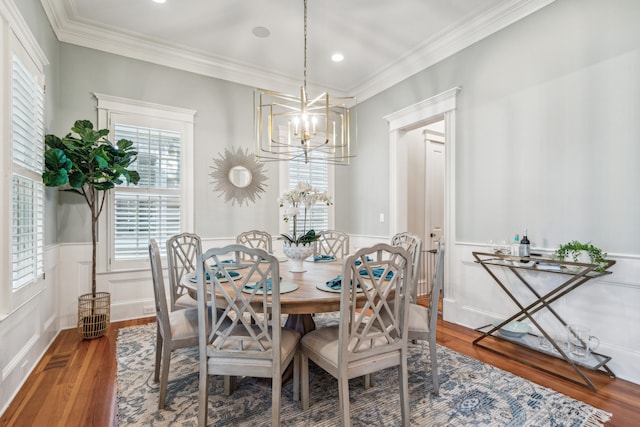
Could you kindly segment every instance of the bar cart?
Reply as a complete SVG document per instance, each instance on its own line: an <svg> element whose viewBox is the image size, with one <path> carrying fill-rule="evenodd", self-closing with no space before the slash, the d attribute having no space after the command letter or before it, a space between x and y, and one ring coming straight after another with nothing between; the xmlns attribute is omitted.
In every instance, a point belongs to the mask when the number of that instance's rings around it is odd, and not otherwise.
<svg viewBox="0 0 640 427"><path fill-rule="evenodd" d="M616 262L612 260L606 260L606 264L599 271L596 264L572 262L544 256L533 256L525 258L497 253L474 252L473 256L477 261L516 305L520 310L503 321L483 326L475 330L483 334L474 340L473 344L509 358L514 359L548 373L588 387L595 391L595 386L581 369L588 369L601 372L615 379L615 375L607 365L611 357L592 351L584 358L572 357L569 351L541 326L533 315L543 310L552 314L563 327L567 328L567 323L551 305L553 303L590 280L611 273L608 269ZM492 347L482 340L491 337L511 342L523 347L543 353L564 360L583 381L578 381L572 378ZM538 291L525 279L531 274L537 275L554 274L562 275L567 278L545 294ZM503 269L514 275L535 298L533 302L524 302L522 297L515 295L497 274L498 269ZM541 349L538 341L543 338L526 331L509 332L509 326L524 320L530 321L550 344L548 350Z"/></svg>

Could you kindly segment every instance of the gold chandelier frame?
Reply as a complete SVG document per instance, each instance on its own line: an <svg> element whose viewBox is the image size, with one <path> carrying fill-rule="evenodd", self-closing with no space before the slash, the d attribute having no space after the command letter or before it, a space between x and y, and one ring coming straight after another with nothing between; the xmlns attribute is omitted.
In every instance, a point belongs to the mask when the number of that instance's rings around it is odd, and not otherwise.
<svg viewBox="0 0 640 427"><path fill-rule="evenodd" d="M254 118L256 137L255 157L262 161L295 161L307 163L318 161L342 165L347 165L356 154L355 146L357 141L356 114L355 107L357 103L355 97L331 97L327 91L312 99L308 99L307 88L307 0L304 0L304 78L299 97L275 91L257 88L254 93ZM350 135L352 127L354 135Z"/></svg>

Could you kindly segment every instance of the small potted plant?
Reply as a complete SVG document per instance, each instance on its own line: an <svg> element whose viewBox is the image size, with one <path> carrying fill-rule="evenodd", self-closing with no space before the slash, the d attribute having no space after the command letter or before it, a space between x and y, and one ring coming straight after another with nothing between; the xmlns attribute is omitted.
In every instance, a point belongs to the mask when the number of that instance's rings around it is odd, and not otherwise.
<svg viewBox="0 0 640 427"><path fill-rule="evenodd" d="M575 240L570 242L563 244L557 249L555 253L558 258L575 262L591 263L596 265L595 271L603 272L606 267L606 259L607 253L596 247L589 242L582 243Z"/></svg>
<svg viewBox="0 0 640 427"><path fill-rule="evenodd" d="M78 137L70 133L62 138L49 134L45 136L46 150L44 154L45 166L42 176L44 185L52 187L63 187L63 190L77 193L83 197L90 211L91 217L92 253L91 294L81 295L78 302L78 329L82 338L96 338L104 335L108 329L110 308L110 295L106 292L96 293L96 268L97 226L99 217L103 209L108 191L126 180L128 184L137 184L140 178L137 171L127 169L136 159L137 152L129 140L121 139L115 145L105 138L110 133L108 129L94 130L91 122L87 120L78 120L71 129Z"/></svg>

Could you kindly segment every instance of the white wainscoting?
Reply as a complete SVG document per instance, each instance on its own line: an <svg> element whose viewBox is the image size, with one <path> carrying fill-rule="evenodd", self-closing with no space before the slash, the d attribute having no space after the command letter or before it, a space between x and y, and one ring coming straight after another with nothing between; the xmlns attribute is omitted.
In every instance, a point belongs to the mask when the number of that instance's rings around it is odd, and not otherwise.
<svg viewBox="0 0 640 427"><path fill-rule="evenodd" d="M57 312L57 280L59 260L57 246L45 247L45 278L37 283L35 292L23 303L0 321L0 387L0 415L4 412L52 342L59 332L59 326Z"/></svg>

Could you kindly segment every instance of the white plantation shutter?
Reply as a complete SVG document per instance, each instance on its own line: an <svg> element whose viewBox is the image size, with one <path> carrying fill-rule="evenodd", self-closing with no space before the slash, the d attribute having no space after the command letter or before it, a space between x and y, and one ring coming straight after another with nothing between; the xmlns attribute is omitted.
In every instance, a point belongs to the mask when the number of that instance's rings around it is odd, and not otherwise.
<svg viewBox="0 0 640 427"><path fill-rule="evenodd" d="M314 189L325 191L329 189L329 164L325 161L313 161L308 163L296 162L289 162L289 189L293 189L301 181L309 182ZM307 213L306 231L313 229L317 232L328 229L329 221L329 209L327 205L321 202L315 204ZM298 221L298 233L302 232L302 226L304 219L302 211ZM318 158L326 157L324 153L313 152L312 156ZM291 220L289 233L293 233L293 223Z"/></svg>
<svg viewBox="0 0 640 427"><path fill-rule="evenodd" d="M29 69L17 54L13 54L11 60L11 157L12 161L11 208L11 254L12 288L16 289L36 281L44 273L44 188L41 178L43 167L44 123L44 85L39 81L43 78Z"/></svg>
<svg viewBox="0 0 640 427"><path fill-rule="evenodd" d="M150 237L162 242L181 231L181 134L175 131L115 123L115 141L122 139L131 140L138 152L137 159L130 169L137 170L140 175L140 180L137 186L124 184L116 187L114 194L114 254L115 260L142 258L148 257L148 244ZM164 252L164 245L160 245Z"/></svg>

